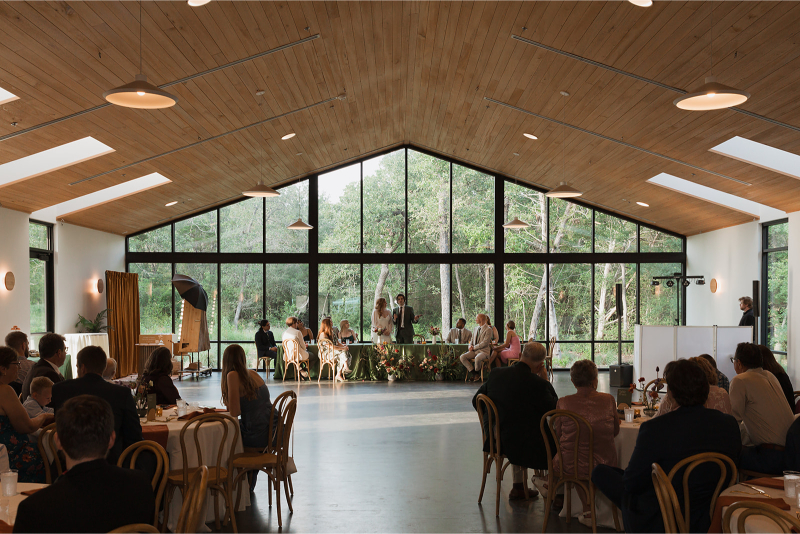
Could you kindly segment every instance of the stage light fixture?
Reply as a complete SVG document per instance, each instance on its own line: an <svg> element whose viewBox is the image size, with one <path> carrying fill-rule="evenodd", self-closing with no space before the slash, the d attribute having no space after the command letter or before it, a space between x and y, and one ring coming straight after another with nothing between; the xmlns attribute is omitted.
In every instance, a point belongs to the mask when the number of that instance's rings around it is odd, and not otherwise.
<svg viewBox="0 0 800 534"><path fill-rule="evenodd" d="M660 284L661 283L657 280L652 280L651 285L654 286L659 286Z"/></svg>
<svg viewBox="0 0 800 534"><path fill-rule="evenodd" d="M666 282L666 286L670 288L672 288L674 286L674 282L673 280L669 280Z"/></svg>
<svg viewBox="0 0 800 534"><path fill-rule="evenodd" d="M697 285L705 285L705 280L703 279L698 279L696 282Z"/></svg>

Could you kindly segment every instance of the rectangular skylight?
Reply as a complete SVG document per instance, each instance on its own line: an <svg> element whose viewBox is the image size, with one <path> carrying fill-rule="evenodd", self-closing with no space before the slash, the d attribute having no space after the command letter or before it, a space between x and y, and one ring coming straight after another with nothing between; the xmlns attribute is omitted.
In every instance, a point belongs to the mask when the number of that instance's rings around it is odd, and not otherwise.
<svg viewBox="0 0 800 534"><path fill-rule="evenodd" d="M172 181L158 173L153 173L110 187L43 209L51 213L54 209L56 218L72 215L81 211L94 207L163 185ZM35 212L30 216L35 219L39 212Z"/></svg>
<svg viewBox="0 0 800 534"><path fill-rule="evenodd" d="M737 136L710 149L711 152L723 155L800 180L800 155L777 149L767 145Z"/></svg>
<svg viewBox="0 0 800 534"><path fill-rule="evenodd" d="M0 187L2 187L26 180L100 156L113 152L113 149L91 137L81 139L34 154L0 165Z"/></svg>
<svg viewBox="0 0 800 534"><path fill-rule="evenodd" d="M19 97L8 91L0 87L0 105L13 101L18 99Z"/></svg>
<svg viewBox="0 0 800 534"><path fill-rule="evenodd" d="M646 182L689 196L760 218L762 222L781 218L786 216L785 212L765 205L705 186L665 173L661 173Z"/></svg>

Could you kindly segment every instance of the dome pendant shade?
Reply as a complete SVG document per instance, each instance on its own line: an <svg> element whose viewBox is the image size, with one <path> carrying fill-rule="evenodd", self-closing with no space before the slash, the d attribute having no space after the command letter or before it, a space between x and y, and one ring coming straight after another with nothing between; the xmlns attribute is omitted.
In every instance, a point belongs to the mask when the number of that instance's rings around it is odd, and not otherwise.
<svg viewBox="0 0 800 534"><path fill-rule="evenodd" d="M544 195L551 198L569 198L580 197L583 193L574 188L570 186L565 182L561 182L560 185L554 188Z"/></svg>
<svg viewBox="0 0 800 534"><path fill-rule="evenodd" d="M517 229L528 228L530 225L516 217L514 219L507 223L503 225L503 228L512 229Z"/></svg>
<svg viewBox="0 0 800 534"><path fill-rule="evenodd" d="M750 98L750 93L733 88L717 82L713 76L710 76L705 79L705 83L694 91L676 99L672 102L676 107L686 110L701 111L723 109L740 105Z"/></svg>
<svg viewBox="0 0 800 534"><path fill-rule="evenodd" d="M259 183L254 187L242 193L244 196L253 197L275 197L280 196L279 192L265 185L259 180Z"/></svg>
<svg viewBox="0 0 800 534"><path fill-rule="evenodd" d="M167 92L162 90L148 82L145 74L137 74L133 82L118 87L105 92L103 96L109 103L123 107L142 109L160 109L174 106L177 102L177 97Z"/></svg>
<svg viewBox="0 0 800 534"><path fill-rule="evenodd" d="M312 229L313 227L309 225L302 221L302 218L298 218L298 220L288 226L287 225L287 229L296 230L303 230L307 231Z"/></svg>

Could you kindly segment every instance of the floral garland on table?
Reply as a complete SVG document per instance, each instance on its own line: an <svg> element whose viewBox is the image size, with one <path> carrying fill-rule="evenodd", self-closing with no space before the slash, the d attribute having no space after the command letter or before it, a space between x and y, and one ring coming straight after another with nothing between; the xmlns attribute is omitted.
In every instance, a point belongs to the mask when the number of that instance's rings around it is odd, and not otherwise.
<svg viewBox="0 0 800 534"><path fill-rule="evenodd" d="M666 383L663 378L659 377L659 367L656 367L656 378L650 387L646 392L644 388L646 381L645 377L640 377L638 381L640 385L638 389L634 384L630 384L629 391L637 390L642 394L641 399L645 410L649 410L656 411L656 407L659 403L659 393L664 387Z"/></svg>

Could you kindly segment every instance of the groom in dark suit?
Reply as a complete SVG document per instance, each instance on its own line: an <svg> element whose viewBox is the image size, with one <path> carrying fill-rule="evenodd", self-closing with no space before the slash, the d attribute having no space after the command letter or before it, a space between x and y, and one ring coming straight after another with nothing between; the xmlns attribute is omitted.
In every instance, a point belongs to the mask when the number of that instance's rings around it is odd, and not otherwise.
<svg viewBox="0 0 800 534"><path fill-rule="evenodd" d="M412 325L418 323L420 315L415 316L413 308L405 305L406 300L404 294L398 294L396 299L398 306L393 311L393 320L396 328L395 333L397 344L409 344L413 343L414 329Z"/></svg>

